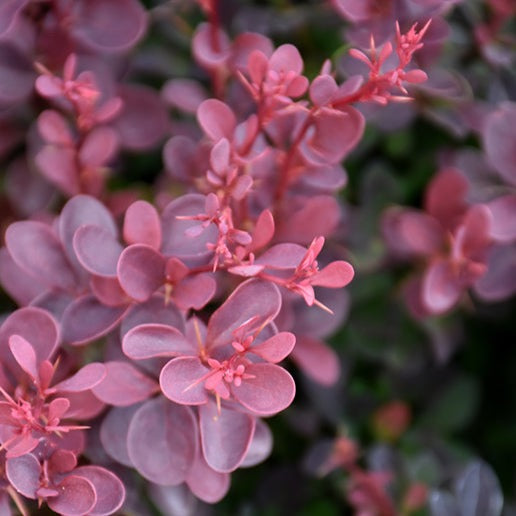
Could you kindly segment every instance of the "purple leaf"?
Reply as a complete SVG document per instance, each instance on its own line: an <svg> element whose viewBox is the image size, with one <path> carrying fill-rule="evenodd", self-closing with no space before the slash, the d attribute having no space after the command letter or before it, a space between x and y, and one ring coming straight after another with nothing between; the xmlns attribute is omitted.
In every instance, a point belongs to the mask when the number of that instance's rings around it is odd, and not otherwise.
<svg viewBox="0 0 516 516"><path fill-rule="evenodd" d="M161 324L144 324L138 326L127 332L122 341L122 349L127 356L134 360L138 360L161 356L165 356L192 355L196 353L195 347L175 328Z"/></svg>
<svg viewBox="0 0 516 516"><path fill-rule="evenodd" d="M203 454L208 465L216 471L224 473L234 471L242 462L249 448L254 433L255 423L255 417L223 407L219 411L215 402L211 401L199 408L199 421Z"/></svg>
<svg viewBox="0 0 516 516"><path fill-rule="evenodd" d="M118 307L126 305L130 303L130 299L121 287L117 278L111 278L92 275L90 278L90 287L92 292L99 301L103 304L112 307Z"/></svg>
<svg viewBox="0 0 516 516"><path fill-rule="evenodd" d="M92 295L87 295L77 299L65 310L62 320L62 332L63 340L70 344L83 344L99 338L107 333L119 323L128 307L110 307L102 305Z"/></svg>
<svg viewBox="0 0 516 516"><path fill-rule="evenodd" d="M159 390L158 384L153 380L145 375L132 365L128 363L120 361L111 361L104 363L107 373L104 379L92 389L94 394L103 402L111 405L123 407L131 405L147 399Z"/></svg>
<svg viewBox="0 0 516 516"><path fill-rule="evenodd" d="M118 477L104 468L97 466L82 466L74 470L74 475L87 479L93 484L96 495L96 504L88 514L92 516L106 516L114 513L120 509L125 499L125 490L124 486Z"/></svg>
<svg viewBox="0 0 516 516"><path fill-rule="evenodd" d="M275 245L267 250L256 260L256 264L264 265L271 268L280 270L285 269L295 269L306 253L306 248L303 247L297 244L287 243L284 243Z"/></svg>
<svg viewBox="0 0 516 516"><path fill-rule="evenodd" d="M28 498L32 499L36 499L36 492L40 484L41 467L38 459L32 453L28 453L21 456L8 459L5 463L5 472L8 480L19 493Z"/></svg>
<svg viewBox="0 0 516 516"><path fill-rule="evenodd" d="M124 222L123 232L124 240L129 244L145 244L159 251L161 244L161 223L160 218L154 206L144 201L137 201L130 205L126 212Z"/></svg>
<svg viewBox="0 0 516 516"><path fill-rule="evenodd" d="M62 146L69 146L73 145L73 141L68 124L63 116L58 112L54 110L44 110L39 116L37 121L40 134L47 143L56 144Z"/></svg>
<svg viewBox="0 0 516 516"><path fill-rule="evenodd" d="M491 235L497 242L510 242L516 239L516 195L506 195L489 202L487 205L492 214L491 227Z"/></svg>
<svg viewBox="0 0 516 516"><path fill-rule="evenodd" d="M52 230L46 225L40 222L32 221L22 221L11 224L6 230L5 237L7 247L16 264L30 275L42 280L50 287L56 287L66 290L73 290L76 284L76 278L66 258L60 243ZM39 251L36 253L31 251L35 249Z"/></svg>
<svg viewBox="0 0 516 516"><path fill-rule="evenodd" d="M164 398L159 397L146 402L135 414L130 424L127 441L129 456L136 469L147 479L159 485L177 485L185 480L194 458L197 444L197 425L193 415L191 409L170 402Z"/></svg>
<svg viewBox="0 0 516 516"><path fill-rule="evenodd" d="M162 324L173 327L183 332L185 326L183 317L177 308L173 303L165 304L162 296L154 295L147 302L131 307L123 319L120 332L121 338L131 329L142 324Z"/></svg>
<svg viewBox="0 0 516 516"><path fill-rule="evenodd" d="M208 262L213 253L207 249L206 244L217 242L218 231L215 225L211 223L198 237L191 237L186 235L186 231L193 227L199 226L200 222L195 220L183 220L176 218L179 216L196 216L205 212L205 205L206 197L198 194L188 194L180 197L169 203L163 212L162 216L163 238L162 251L164 255L177 257L189 265L202 265Z"/></svg>
<svg viewBox="0 0 516 516"><path fill-rule="evenodd" d="M167 363L160 373L160 383L161 389L165 396L176 403L187 405L201 405L206 403L209 398L202 379L206 374L210 372L209 368L205 367L197 357L192 357L186 356L173 359Z"/></svg>
<svg viewBox="0 0 516 516"><path fill-rule="evenodd" d="M92 362L83 367L72 376L52 387L55 392L79 392L91 389L103 381L106 377L107 372L104 364L97 362Z"/></svg>
<svg viewBox="0 0 516 516"><path fill-rule="evenodd" d="M73 239L76 231L83 225L91 225L100 227L106 230L115 238L117 237L117 228L114 220L111 214L101 202L94 198L86 195L78 195L69 200L62 209L58 225L60 238L64 246L67 257L80 269L80 266L77 260L73 246Z"/></svg>
<svg viewBox="0 0 516 516"><path fill-rule="evenodd" d="M119 95L123 102L123 108L121 113L114 122L114 126L120 136L120 143L124 148L134 151L142 151L150 149L158 145L168 133L169 121L164 103L153 89L145 86L125 85L119 87Z"/></svg>
<svg viewBox="0 0 516 516"><path fill-rule="evenodd" d="M490 114L487 119L483 133L484 141L484 146L488 159L500 175L512 185L516 185L516 137L513 129L516 123L516 104L513 102L505 102L500 105L500 108Z"/></svg>
<svg viewBox="0 0 516 516"><path fill-rule="evenodd" d="M177 108L185 112L195 114L199 105L205 100L207 96L206 92L200 83L195 80L189 79L178 78L169 80L165 83L161 90L161 95L164 101L169 105Z"/></svg>
<svg viewBox="0 0 516 516"><path fill-rule="evenodd" d="M77 257L80 263L89 273L104 277L114 278L117 274L117 265L118 259L122 251L122 247L116 240L109 231L99 226L86 225L81 227L77 230L73 239L73 246Z"/></svg>
<svg viewBox="0 0 516 516"><path fill-rule="evenodd" d="M230 483L230 475L227 473L221 473L214 470L207 464L202 454L201 450L198 450L194 461L186 479L186 482L193 494L200 499L207 503L215 503L221 500L228 491Z"/></svg>
<svg viewBox="0 0 516 516"><path fill-rule="evenodd" d="M17 15L21 10L28 2L30 0L5 0L0 7L0 35L2 35L8 31L17 17Z"/></svg>
<svg viewBox="0 0 516 516"><path fill-rule="evenodd" d="M37 296L47 289L46 285L41 281L26 274L24 270L19 267L14 261L5 247L0 249L0 282L7 293L21 306L30 304Z"/></svg>
<svg viewBox="0 0 516 516"><path fill-rule="evenodd" d="M73 33L79 40L94 51L104 53L121 52L129 50L142 38L146 29L147 21L145 10L137 0L111 0L107 2L100 0L89 0L85 2L78 2L75 8ZM122 18L119 13L124 13Z"/></svg>
<svg viewBox="0 0 516 516"><path fill-rule="evenodd" d="M96 503L96 495L94 486L90 481L80 476L70 475L65 478L56 488L58 495L47 498L47 503L50 509L64 516L82 516L90 513Z"/></svg>
<svg viewBox="0 0 516 516"><path fill-rule="evenodd" d="M135 412L139 409L140 405L132 405L127 407L113 407L107 414L103 420L100 429L100 440L105 450L113 459L122 464L129 467L134 467L129 456L127 446L127 436L130 422Z"/></svg>
<svg viewBox="0 0 516 516"><path fill-rule="evenodd" d="M121 253L117 268L118 277L121 286L128 295L134 299L141 302L146 301L151 297L153 293L165 283L165 273L166 259L157 251L152 247L145 244L133 244L128 247Z"/></svg>
<svg viewBox="0 0 516 516"><path fill-rule="evenodd" d="M256 419L255 431L250 446L244 459L240 466L241 467L252 467L264 461L271 453L273 445L273 438L272 433L268 426L260 419Z"/></svg>
<svg viewBox="0 0 516 516"><path fill-rule="evenodd" d="M224 303L213 313L208 324L207 342L210 349L230 343L233 337L233 331L251 318L257 316L256 327L264 325L278 314L281 306L281 296L277 287L271 283L255 279L251 279L238 286Z"/></svg>
<svg viewBox="0 0 516 516"><path fill-rule="evenodd" d="M289 406L293 400L295 395L295 384L290 374L284 369L276 365L265 363L249 364L245 370L245 374L253 377L245 378L239 386L231 384L231 391L235 399L248 409L258 415L263 416L273 415L283 410Z"/></svg>

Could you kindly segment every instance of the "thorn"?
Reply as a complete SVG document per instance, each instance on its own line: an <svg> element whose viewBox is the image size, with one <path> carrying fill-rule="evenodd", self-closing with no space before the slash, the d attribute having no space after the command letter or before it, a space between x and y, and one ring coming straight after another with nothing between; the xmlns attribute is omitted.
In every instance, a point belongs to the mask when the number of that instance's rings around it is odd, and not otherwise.
<svg viewBox="0 0 516 516"><path fill-rule="evenodd" d="M313 304L317 306L328 313L332 315L334 315L334 312L329 308L325 305L316 299L314 299Z"/></svg>

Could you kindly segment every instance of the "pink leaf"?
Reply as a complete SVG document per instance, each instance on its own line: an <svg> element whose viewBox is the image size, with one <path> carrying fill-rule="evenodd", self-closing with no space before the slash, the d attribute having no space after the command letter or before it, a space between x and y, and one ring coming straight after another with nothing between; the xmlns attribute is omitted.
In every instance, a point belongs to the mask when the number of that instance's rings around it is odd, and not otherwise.
<svg viewBox="0 0 516 516"><path fill-rule="evenodd" d="M468 182L464 176L458 169L448 168L440 171L434 176L427 189L424 203L426 211L438 220L444 228L451 229L457 224L458 220L466 209L465 196L469 187Z"/></svg>
<svg viewBox="0 0 516 516"><path fill-rule="evenodd" d="M124 240L129 244L146 244L159 251L161 244L161 223L160 218L154 206L144 201L135 201L127 210L125 215L123 231Z"/></svg>
<svg viewBox="0 0 516 516"><path fill-rule="evenodd" d="M83 367L72 376L61 382L55 385L52 389L58 392L79 392L91 389L103 381L106 377L107 372L104 364L97 362L91 362Z"/></svg>
<svg viewBox="0 0 516 516"><path fill-rule="evenodd" d="M116 406L122 407L131 405L147 399L159 390L157 383L142 373L135 367L128 363L120 361L112 361L104 363L107 373L103 380L92 389L95 396L105 403Z"/></svg>
<svg viewBox="0 0 516 516"><path fill-rule="evenodd" d="M320 75L313 80L310 86L309 94L312 101L316 106L323 106L329 103L338 90L338 87L333 77L329 75Z"/></svg>
<svg viewBox="0 0 516 516"><path fill-rule="evenodd" d="M88 514L92 516L106 516L117 512L121 507L125 498L125 490L124 486L118 477L104 468L97 466L82 466L74 470L74 475L84 478L91 482L94 486L96 497L96 503Z"/></svg>
<svg viewBox="0 0 516 516"><path fill-rule="evenodd" d="M125 354L134 360L138 360L162 356L191 355L195 353L195 347L175 328L161 324L142 324L130 330L124 337L122 343L122 348Z"/></svg>
<svg viewBox="0 0 516 516"><path fill-rule="evenodd" d="M228 491L230 482L230 475L226 473L217 472L210 467L206 462L200 450L198 450L194 461L186 479L186 482L193 494L198 498L207 503L215 503L221 500Z"/></svg>
<svg viewBox="0 0 516 516"><path fill-rule="evenodd" d="M185 480L194 458L198 439L196 422L190 409L170 402L161 396L146 402L134 415L130 423L127 441L129 456L136 469L147 479L159 485L177 485Z"/></svg>
<svg viewBox="0 0 516 516"><path fill-rule="evenodd" d="M148 300L156 290L162 286L165 282L165 273L166 259L157 251L154 248L144 244L133 244L126 248L120 256L117 269L119 281L121 286L128 295L134 299L141 302Z"/></svg>
<svg viewBox="0 0 516 516"><path fill-rule="evenodd" d="M178 307L185 310L192 308L196 310L200 310L212 299L215 294L217 285L215 280L208 274L197 274L197 275L185 278L174 288L173 293L174 300Z"/></svg>
<svg viewBox="0 0 516 516"><path fill-rule="evenodd" d="M93 484L85 478L73 475L69 475L59 484L55 487L59 495L47 498L47 503L50 509L64 516L82 516L90 513L96 503L96 494Z"/></svg>
<svg viewBox="0 0 516 516"><path fill-rule="evenodd" d="M197 62L202 66L208 69L216 69L224 64L230 56L231 44L228 37L223 30L219 28L213 31L211 25L207 23L202 23L197 28L192 41L192 52ZM214 45L214 38L216 42Z"/></svg>
<svg viewBox="0 0 516 516"><path fill-rule="evenodd" d="M287 408L291 403L295 395L295 386L294 381L289 373L284 369L276 365L265 363L256 363L246 367L245 374L251 377L244 379L238 387L233 384L231 387L231 391L235 399L248 409L258 415L263 416L273 415Z"/></svg>
<svg viewBox="0 0 516 516"><path fill-rule="evenodd" d="M12 335L9 340L9 347L19 365L34 381L38 382L39 378L38 371L38 366L35 351L30 343L22 337L18 335Z"/></svg>
<svg viewBox="0 0 516 516"><path fill-rule="evenodd" d="M216 142L223 138L232 139L236 124L236 119L231 109L224 103L216 99L209 99L202 102L197 111L197 118L199 123L207 136Z"/></svg>
<svg viewBox="0 0 516 516"><path fill-rule="evenodd" d="M249 351L254 354L259 356L268 362L277 363L281 361L288 356L295 346L296 339L295 335L289 332L280 332L261 343L250 348Z"/></svg>
<svg viewBox="0 0 516 516"><path fill-rule="evenodd" d="M207 97L205 90L200 83L191 79L178 78L167 81L161 89L161 95L164 101L171 106L179 109L187 113L195 114L198 107Z"/></svg>
<svg viewBox="0 0 516 516"><path fill-rule="evenodd" d="M77 230L73 240L73 244L76 255L80 263L88 272L99 276L111 278L116 277L117 269L117 264L119 257L122 252L122 246L115 239L109 231L99 226L85 225Z"/></svg>
<svg viewBox="0 0 516 516"><path fill-rule="evenodd" d="M106 165L115 155L118 149L118 138L116 133L112 128L100 126L93 129L86 137L83 142L79 151L78 157L83 167L87 167L98 168Z"/></svg>
<svg viewBox="0 0 516 516"><path fill-rule="evenodd" d="M305 374L313 380L318 383L325 386L330 386L336 383L340 375L340 364L339 359L335 351L322 341L311 337L301 336L298 340L291 356Z"/></svg>
<svg viewBox="0 0 516 516"><path fill-rule="evenodd" d="M274 219L270 210L266 209L261 212L256 222L252 235L251 251L255 251L264 247L269 243L274 235L275 227Z"/></svg>
<svg viewBox="0 0 516 516"><path fill-rule="evenodd" d="M299 52L295 46L290 44L284 44L277 48L273 53L269 59L269 68L277 72L287 72L292 71L299 75L303 70L303 61Z"/></svg>
<svg viewBox="0 0 516 516"><path fill-rule="evenodd" d="M350 283L354 276L354 271L352 267L348 262L342 261L336 261L332 262L317 273L311 278L311 284L315 286L320 286L332 288L341 288Z"/></svg>
<svg viewBox="0 0 516 516"><path fill-rule="evenodd" d="M110 307L118 307L126 305L131 301L125 292L121 287L117 278L104 277L92 275L90 278L90 286L92 292L101 303Z"/></svg>
<svg viewBox="0 0 516 516"><path fill-rule="evenodd" d="M68 124L64 118L59 112L52 110L44 110L39 116L37 122L39 131L44 140L48 143L64 146L69 146L73 145L73 141Z"/></svg>
<svg viewBox="0 0 516 516"><path fill-rule="evenodd" d="M70 196L76 195L80 192L80 188L77 165L75 160L76 156L75 150L69 148L59 147L51 145L46 145L35 155L35 164L43 175L63 192Z"/></svg>
<svg viewBox="0 0 516 516"><path fill-rule="evenodd" d="M285 269L295 269L306 253L306 249L298 244L284 243L275 245L267 250L256 260L256 264L264 265L271 268L280 270Z"/></svg>
<svg viewBox="0 0 516 516"><path fill-rule="evenodd" d="M222 473L234 471L242 462L248 450L253 436L255 425L255 420L252 416L223 407L219 412L214 400L199 408L199 423L201 435L202 450L207 463L214 470Z"/></svg>
<svg viewBox="0 0 516 516"><path fill-rule="evenodd" d="M452 266L449 262L442 260L435 260L426 271L423 280L421 297L424 305L431 313L438 314L442 313L448 310L459 300L462 290Z"/></svg>
<svg viewBox="0 0 516 516"><path fill-rule="evenodd" d="M207 391L204 386L203 378L210 372L209 368L205 367L197 357L192 357L186 356L173 359L167 363L160 373L160 386L162 391L165 396L176 403L184 405L201 405L206 403L208 399Z"/></svg>
<svg viewBox="0 0 516 516"><path fill-rule="evenodd" d="M224 303L213 313L208 324L207 342L210 349L230 343L233 337L232 332L252 317L257 317L256 327L264 325L278 314L281 306L281 296L278 289L274 284L255 279L251 279L238 286Z"/></svg>

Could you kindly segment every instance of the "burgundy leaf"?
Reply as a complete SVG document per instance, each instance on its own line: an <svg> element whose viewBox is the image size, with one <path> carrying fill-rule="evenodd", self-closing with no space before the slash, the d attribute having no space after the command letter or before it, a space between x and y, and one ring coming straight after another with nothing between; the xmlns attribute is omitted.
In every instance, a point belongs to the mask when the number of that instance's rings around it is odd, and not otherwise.
<svg viewBox="0 0 516 516"><path fill-rule="evenodd" d="M31 344L21 336L17 335L12 335L9 339L9 347L19 365L33 380L37 382L39 377L38 372L38 365L35 352Z"/></svg>
<svg viewBox="0 0 516 516"><path fill-rule="evenodd" d="M106 165L108 161L114 157L118 149L118 138L116 132L110 128L101 126L93 129L85 138L78 153L78 157L82 165L86 167L98 168Z"/></svg>
<svg viewBox="0 0 516 516"><path fill-rule="evenodd" d="M194 276L185 278L173 289L173 298L178 307L185 310L192 308L196 310L200 310L214 297L216 290L216 282L210 274L198 274Z"/></svg>

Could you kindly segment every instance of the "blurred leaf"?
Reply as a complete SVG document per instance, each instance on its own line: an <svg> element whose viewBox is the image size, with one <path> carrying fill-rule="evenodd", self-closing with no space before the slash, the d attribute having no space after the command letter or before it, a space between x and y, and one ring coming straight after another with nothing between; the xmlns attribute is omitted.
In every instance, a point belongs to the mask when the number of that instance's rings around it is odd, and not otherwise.
<svg viewBox="0 0 516 516"><path fill-rule="evenodd" d="M454 432L462 430L472 419L475 414L479 400L479 390L478 385L473 378L465 375L459 375L439 392L422 416L419 421L420 426L433 429L442 432Z"/></svg>
<svg viewBox="0 0 516 516"><path fill-rule="evenodd" d="M503 505L503 497L498 479L490 466L486 463L482 461L476 461L469 464L457 480L455 488L458 503L460 507L462 516L500 516Z"/></svg>
<svg viewBox="0 0 516 516"><path fill-rule="evenodd" d="M435 490L430 493L429 499L429 503L431 512L431 516L461 516L454 498L450 493L443 491Z"/></svg>

